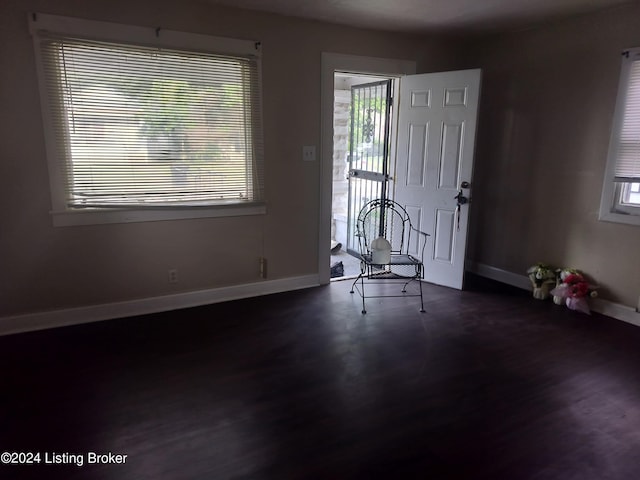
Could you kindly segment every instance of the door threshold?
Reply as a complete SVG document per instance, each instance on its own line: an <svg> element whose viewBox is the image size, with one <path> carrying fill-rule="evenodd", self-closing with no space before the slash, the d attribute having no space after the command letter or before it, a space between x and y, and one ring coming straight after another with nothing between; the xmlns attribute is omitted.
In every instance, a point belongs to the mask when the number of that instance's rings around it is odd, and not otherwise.
<svg viewBox="0 0 640 480"><path fill-rule="evenodd" d="M330 278L330 282L346 280L352 280L356 279L359 275L360 274L357 274L353 275L347 275L338 277Z"/></svg>

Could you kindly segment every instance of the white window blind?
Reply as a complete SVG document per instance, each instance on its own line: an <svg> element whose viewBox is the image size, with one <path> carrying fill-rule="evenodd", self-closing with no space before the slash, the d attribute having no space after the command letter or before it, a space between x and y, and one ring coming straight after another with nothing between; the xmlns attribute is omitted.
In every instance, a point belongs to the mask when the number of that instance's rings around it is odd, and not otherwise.
<svg viewBox="0 0 640 480"><path fill-rule="evenodd" d="M603 183L598 220L622 223L633 225L640 225L640 195L637 191L640 187L640 48L633 48L622 52L622 61L616 103L611 132L611 136Z"/></svg>
<svg viewBox="0 0 640 480"><path fill-rule="evenodd" d="M101 208L206 206L261 202L263 198L262 133L258 57L250 55L228 55L97 40L40 32L38 39L46 89L58 178L62 179L66 209Z"/></svg>
<svg viewBox="0 0 640 480"><path fill-rule="evenodd" d="M640 52L626 52L623 61L623 75L627 77L626 88L623 94L624 101L621 105L624 109L617 139L614 178L614 182L640 182Z"/></svg>

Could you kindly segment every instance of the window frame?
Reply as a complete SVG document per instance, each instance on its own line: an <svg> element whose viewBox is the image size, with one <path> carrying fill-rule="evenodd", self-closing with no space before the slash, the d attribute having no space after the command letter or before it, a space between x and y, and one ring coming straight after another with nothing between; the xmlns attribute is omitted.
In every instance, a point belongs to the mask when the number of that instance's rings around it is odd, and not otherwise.
<svg viewBox="0 0 640 480"><path fill-rule="evenodd" d="M258 94L262 99L261 62L260 42L154 28L120 24L38 13L29 13L29 32L33 39L40 96L52 203L51 215L54 226L62 226L155 221L266 214L266 204L264 199L241 202L230 201L226 203L197 206L170 206L106 208L72 209L67 207L64 174L59 167L58 151L50 112L52 107L48 94L39 37L39 31L124 44L136 44L154 47L213 53L224 55L253 55L257 58ZM255 172L251 174L264 177L264 172ZM264 155L260 148L259 155Z"/></svg>
<svg viewBox="0 0 640 480"><path fill-rule="evenodd" d="M640 61L640 47L626 49L622 53L622 62L610 140L599 211L599 220L640 226L640 205L635 206L624 202L623 199L625 192L633 182L615 182L615 173L618 156L619 140L623 124L627 99L628 88L631 72L631 67L634 61Z"/></svg>

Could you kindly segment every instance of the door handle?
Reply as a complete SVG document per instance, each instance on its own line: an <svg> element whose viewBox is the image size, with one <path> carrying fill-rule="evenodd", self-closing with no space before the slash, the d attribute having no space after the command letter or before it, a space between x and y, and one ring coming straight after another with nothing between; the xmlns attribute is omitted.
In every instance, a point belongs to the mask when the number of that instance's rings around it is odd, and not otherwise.
<svg viewBox="0 0 640 480"><path fill-rule="evenodd" d="M462 189L460 189L457 195L453 198L457 201L455 213L457 226L457 231L460 231L460 207L465 204L469 203L469 199L463 195ZM468 186L468 182L463 182L461 185L462 188L469 188L464 186L466 183Z"/></svg>
<svg viewBox="0 0 640 480"><path fill-rule="evenodd" d="M469 199L463 194L462 190L459 190L458 194L453 198L456 200L457 200L457 206L458 208L462 205L469 203Z"/></svg>
<svg viewBox="0 0 640 480"><path fill-rule="evenodd" d="M457 195L453 198L457 201L457 205L456 207L458 211L460 207L460 206L466 204L470 202L469 198L464 195L463 193L463 189L469 189L471 184L467 181L462 181L460 185L460 188Z"/></svg>

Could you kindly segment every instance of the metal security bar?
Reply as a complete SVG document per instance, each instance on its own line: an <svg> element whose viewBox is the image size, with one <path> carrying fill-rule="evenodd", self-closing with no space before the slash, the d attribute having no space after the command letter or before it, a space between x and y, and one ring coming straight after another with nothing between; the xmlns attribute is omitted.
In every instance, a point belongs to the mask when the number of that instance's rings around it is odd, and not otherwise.
<svg viewBox="0 0 640 480"><path fill-rule="evenodd" d="M360 85L356 85L351 88L351 112L349 154L349 186L347 240L347 251L355 256L359 254L358 240L356 236L356 221L361 208L368 202L374 199L385 199L388 193L387 185L389 177L389 147L392 81L386 80Z"/></svg>

